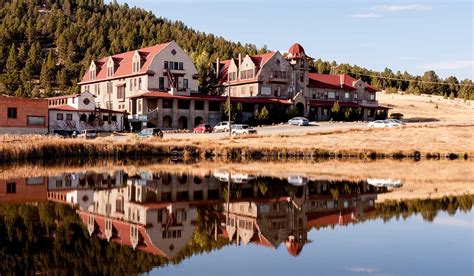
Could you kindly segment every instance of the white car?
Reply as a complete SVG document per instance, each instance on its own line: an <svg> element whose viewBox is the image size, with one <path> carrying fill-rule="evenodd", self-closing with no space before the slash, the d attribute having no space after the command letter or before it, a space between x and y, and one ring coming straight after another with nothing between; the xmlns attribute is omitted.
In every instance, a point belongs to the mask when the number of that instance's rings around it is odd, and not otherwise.
<svg viewBox="0 0 474 276"><path fill-rule="evenodd" d="M288 124L290 125L305 126L309 125L309 120L303 117L295 117L289 120L288 119Z"/></svg>
<svg viewBox="0 0 474 276"><path fill-rule="evenodd" d="M401 125L401 124L394 122L393 122L386 120L375 120L377 121L370 122L368 123L368 127L373 128L385 128L400 127Z"/></svg>
<svg viewBox="0 0 474 276"><path fill-rule="evenodd" d="M243 135L256 134L257 132L257 130L253 128L248 125L244 124L235 124L237 125L232 125L232 135Z"/></svg>
<svg viewBox="0 0 474 276"><path fill-rule="evenodd" d="M386 123L382 120L378 120L370 122L368 124L369 129L370 128L384 128L388 127Z"/></svg>
<svg viewBox="0 0 474 276"><path fill-rule="evenodd" d="M213 127L213 132L228 132L229 130L229 121L222 121ZM233 122L230 122L230 124L233 124Z"/></svg>
<svg viewBox="0 0 474 276"><path fill-rule="evenodd" d="M384 120L392 123L395 123L401 125L405 125L407 124L401 121L402 120L394 119L386 119L388 120Z"/></svg>
<svg viewBox="0 0 474 276"><path fill-rule="evenodd" d="M79 138L92 139L97 137L97 132L94 130L82 130L77 136L77 138Z"/></svg>

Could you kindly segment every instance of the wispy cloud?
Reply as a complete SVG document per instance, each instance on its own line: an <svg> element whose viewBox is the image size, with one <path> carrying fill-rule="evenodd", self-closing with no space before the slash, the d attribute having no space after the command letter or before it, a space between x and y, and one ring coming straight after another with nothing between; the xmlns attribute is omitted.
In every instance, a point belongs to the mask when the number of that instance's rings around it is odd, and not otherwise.
<svg viewBox="0 0 474 276"><path fill-rule="evenodd" d="M352 14L351 17L354 18L363 18L361 19L370 18L378 18L382 16L381 14L375 13L358 13L356 14Z"/></svg>
<svg viewBox="0 0 474 276"><path fill-rule="evenodd" d="M345 270L356 273L365 273L372 274L376 272L378 272L378 270L374 268L367 267L348 267L350 268L345 268Z"/></svg>
<svg viewBox="0 0 474 276"><path fill-rule="evenodd" d="M446 61L429 64L427 64L423 67L430 69L439 70L451 70L462 69L473 68L474 66L474 60L455 60L451 61Z"/></svg>
<svg viewBox="0 0 474 276"><path fill-rule="evenodd" d="M439 218L435 219L433 223L442 225L455 227L470 228L474 228L474 226L470 220L465 220L453 218L447 217L449 218Z"/></svg>
<svg viewBox="0 0 474 276"><path fill-rule="evenodd" d="M382 12L394 12L413 11L422 11L429 10L432 8L430 7L425 5L417 4L407 4L405 5L384 5L376 6L372 7L372 10L374 10Z"/></svg>
<svg viewBox="0 0 474 276"><path fill-rule="evenodd" d="M351 15L352 18L366 19L369 18L378 18L383 16L388 13L405 12L424 11L432 9L430 6L419 4L406 4L402 5L392 4L387 4L385 5L381 5L373 6L369 8L365 9L365 11L360 13L356 13Z"/></svg>

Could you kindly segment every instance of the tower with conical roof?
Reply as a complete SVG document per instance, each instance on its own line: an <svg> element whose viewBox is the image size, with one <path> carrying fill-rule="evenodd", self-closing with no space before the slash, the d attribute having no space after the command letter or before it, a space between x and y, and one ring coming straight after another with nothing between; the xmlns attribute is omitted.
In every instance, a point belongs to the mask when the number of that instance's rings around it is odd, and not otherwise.
<svg viewBox="0 0 474 276"><path fill-rule="evenodd" d="M290 90L292 90L294 96L298 95L298 93L305 98L307 95L307 86L309 81L308 79L309 63L313 58L307 56L303 47L303 46L298 43L294 43L289 49L287 54L285 57L288 61L292 67L291 82L291 86ZM304 106L296 106L300 109L303 108L300 113L304 114Z"/></svg>

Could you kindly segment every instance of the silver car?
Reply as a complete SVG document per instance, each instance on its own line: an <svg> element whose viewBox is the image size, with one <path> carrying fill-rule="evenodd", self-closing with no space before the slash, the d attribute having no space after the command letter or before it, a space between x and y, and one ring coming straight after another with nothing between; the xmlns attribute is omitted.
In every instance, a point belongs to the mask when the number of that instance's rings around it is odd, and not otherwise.
<svg viewBox="0 0 474 276"><path fill-rule="evenodd" d="M291 119L288 122L289 125L306 126L309 125L309 120L303 117L295 117Z"/></svg>
<svg viewBox="0 0 474 276"><path fill-rule="evenodd" d="M228 132L229 130L229 122L227 121L223 121L214 126L212 131L215 132ZM232 124L235 122L230 122L230 124Z"/></svg>
<svg viewBox="0 0 474 276"><path fill-rule="evenodd" d="M244 124L235 124L237 125L232 125L232 135L243 135L256 134L257 132L257 130L253 128L248 125Z"/></svg>

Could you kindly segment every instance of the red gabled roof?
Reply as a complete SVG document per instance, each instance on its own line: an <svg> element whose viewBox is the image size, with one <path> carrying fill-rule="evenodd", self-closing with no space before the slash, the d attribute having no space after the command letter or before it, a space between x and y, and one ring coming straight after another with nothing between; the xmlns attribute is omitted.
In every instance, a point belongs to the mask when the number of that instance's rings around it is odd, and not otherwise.
<svg viewBox="0 0 474 276"><path fill-rule="evenodd" d="M153 46L118 54L108 57L104 57L99 60L95 62L97 68L96 71L96 79L91 81L89 74L89 67L86 71L80 83L84 83L92 81L100 81L108 79L112 79L134 75L140 75L148 73L150 65L155 55L160 52L170 44L170 42L167 43L159 44ZM133 68L132 63L133 57L136 51L138 51L142 59L142 65L139 72L133 74ZM115 71L112 77L107 77L107 61L111 57L116 65Z"/></svg>
<svg viewBox="0 0 474 276"><path fill-rule="evenodd" d="M346 74L333 75L323 74L312 73L308 73L309 83L309 87L321 88L345 90L357 90L352 84L352 80L356 80L355 79Z"/></svg>
<svg viewBox="0 0 474 276"><path fill-rule="evenodd" d="M276 52L270 51L266 53L250 56L249 56L252 61L255 65L257 70L256 71L255 77L256 78L244 80L247 82L252 81L256 81L259 70L261 68L276 54ZM216 72L218 73L220 78L218 84L221 84L227 81L228 75L228 69L230 65L230 63L232 59L231 59L226 60L220 61L220 72ZM235 59L233 59L237 64L239 62Z"/></svg>
<svg viewBox="0 0 474 276"><path fill-rule="evenodd" d="M348 74L341 74L333 75L313 73L308 73L309 81L309 87L322 88L333 89L354 90L358 90L354 86L354 82L359 81ZM366 90L370 92L375 92L379 91L377 88L365 82L364 82L366 86Z"/></svg>

